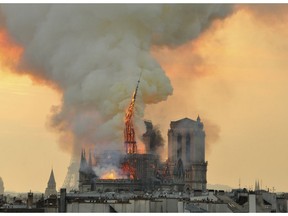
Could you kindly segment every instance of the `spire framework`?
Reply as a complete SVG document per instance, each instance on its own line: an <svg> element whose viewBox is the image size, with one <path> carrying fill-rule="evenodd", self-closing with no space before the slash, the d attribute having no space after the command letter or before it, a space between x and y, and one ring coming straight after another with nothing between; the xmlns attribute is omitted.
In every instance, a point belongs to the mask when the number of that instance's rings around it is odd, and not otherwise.
<svg viewBox="0 0 288 216"><path fill-rule="evenodd" d="M135 137L135 133L134 129L133 120L134 108L137 95L138 87L140 82L141 74L140 75L136 88L134 92L129 106L126 112L125 119L125 123L124 136L126 153L129 154L136 154L137 152L137 147Z"/></svg>

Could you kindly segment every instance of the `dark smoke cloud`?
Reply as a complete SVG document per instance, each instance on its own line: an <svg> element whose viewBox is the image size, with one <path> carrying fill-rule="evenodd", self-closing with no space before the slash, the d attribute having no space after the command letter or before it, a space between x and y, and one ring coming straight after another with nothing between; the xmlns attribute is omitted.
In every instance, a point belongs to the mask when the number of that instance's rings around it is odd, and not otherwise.
<svg viewBox="0 0 288 216"><path fill-rule="evenodd" d="M146 135L150 137L149 143L146 144L149 145L149 148L152 153L156 153L160 155L161 155L161 151L163 151L164 144L164 140L162 136L161 132L158 125L154 126L151 121L146 121L144 122L146 126L146 131L144 135L142 136L145 136Z"/></svg>
<svg viewBox="0 0 288 216"><path fill-rule="evenodd" d="M0 29L3 28L4 28L5 24L5 18L2 12L1 7L0 8Z"/></svg>
<svg viewBox="0 0 288 216"><path fill-rule="evenodd" d="M13 4L1 5L2 18L12 38L24 48L23 56L19 65L19 73L25 72L47 84L51 83L63 92L61 105L53 108L49 125L61 135L60 139L67 143L62 148L74 150L75 154L79 154L80 145L96 145L100 149L122 149L123 124L124 112L128 104L140 73L142 74L135 114L136 130L144 132L144 125L142 120L146 104L156 103L166 100L173 91L170 81L160 66L150 54L150 46L165 46L174 47L196 38L216 20L225 18L232 10L231 5L209 4L163 4L120 4L116 5L96 4L91 5L31 4L27 5ZM71 149L66 145L72 145Z"/></svg>

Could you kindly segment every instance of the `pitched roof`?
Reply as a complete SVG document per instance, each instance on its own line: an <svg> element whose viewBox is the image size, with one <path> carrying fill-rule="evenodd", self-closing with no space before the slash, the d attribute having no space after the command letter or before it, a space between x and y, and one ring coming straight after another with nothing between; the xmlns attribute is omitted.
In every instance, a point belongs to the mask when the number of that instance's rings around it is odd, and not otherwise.
<svg viewBox="0 0 288 216"><path fill-rule="evenodd" d="M197 212L199 213L202 212L200 213L207 212L207 210L203 209L198 206L195 205L191 203L190 203L186 205L186 210L190 211L191 212L195 212L193 213Z"/></svg>

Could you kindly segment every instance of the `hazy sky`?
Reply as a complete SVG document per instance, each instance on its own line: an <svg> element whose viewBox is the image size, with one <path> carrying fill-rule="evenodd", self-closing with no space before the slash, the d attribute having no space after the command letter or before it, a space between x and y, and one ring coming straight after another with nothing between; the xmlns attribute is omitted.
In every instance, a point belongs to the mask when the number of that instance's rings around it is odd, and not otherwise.
<svg viewBox="0 0 288 216"><path fill-rule="evenodd" d="M241 187L254 188L255 179L262 181L262 187L275 187L276 191L288 191L286 169L288 162L287 152L288 130L288 103L287 99L288 89L288 43L287 39L288 7L282 5L278 6L257 6L249 7L241 5L228 17L223 21L217 21L197 39L174 49L153 47L151 51L170 79L174 90L173 95L168 97L166 101L153 105L148 105L145 111L145 118L152 120L154 124L159 124L165 139L170 122L185 117L196 119L199 114L204 123L208 141L206 155L208 163L207 179L209 184L223 184L237 187L241 178ZM6 190L23 191L44 191L47 185L51 167L53 167L58 189L63 183L70 160L70 154L62 151L57 144L58 136L50 131L46 126L47 119L52 105L58 105L61 101L61 93L46 86L33 83L28 77L13 74L1 62L0 73L0 142L1 146L0 157L0 173ZM1 34L0 41L1 47L5 42L6 38ZM3 48L0 54L0 58L4 59Z"/></svg>

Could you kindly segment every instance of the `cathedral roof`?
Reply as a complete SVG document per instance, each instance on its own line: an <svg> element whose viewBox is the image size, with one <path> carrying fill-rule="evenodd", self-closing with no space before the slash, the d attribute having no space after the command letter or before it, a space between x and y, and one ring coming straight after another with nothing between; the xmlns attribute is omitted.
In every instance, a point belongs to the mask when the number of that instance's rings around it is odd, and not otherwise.
<svg viewBox="0 0 288 216"><path fill-rule="evenodd" d="M191 119L187 118L185 118L175 121L171 121L171 125L170 123L171 128L178 127L182 127L187 128L195 126L195 125L197 122Z"/></svg>
<svg viewBox="0 0 288 216"><path fill-rule="evenodd" d="M204 126L202 122L201 121L200 117L198 115L197 121L188 118L184 118L176 121L171 121L170 126L170 127L173 131L174 129L179 130L179 129L182 130L182 129L187 130L185 129L203 130Z"/></svg>

